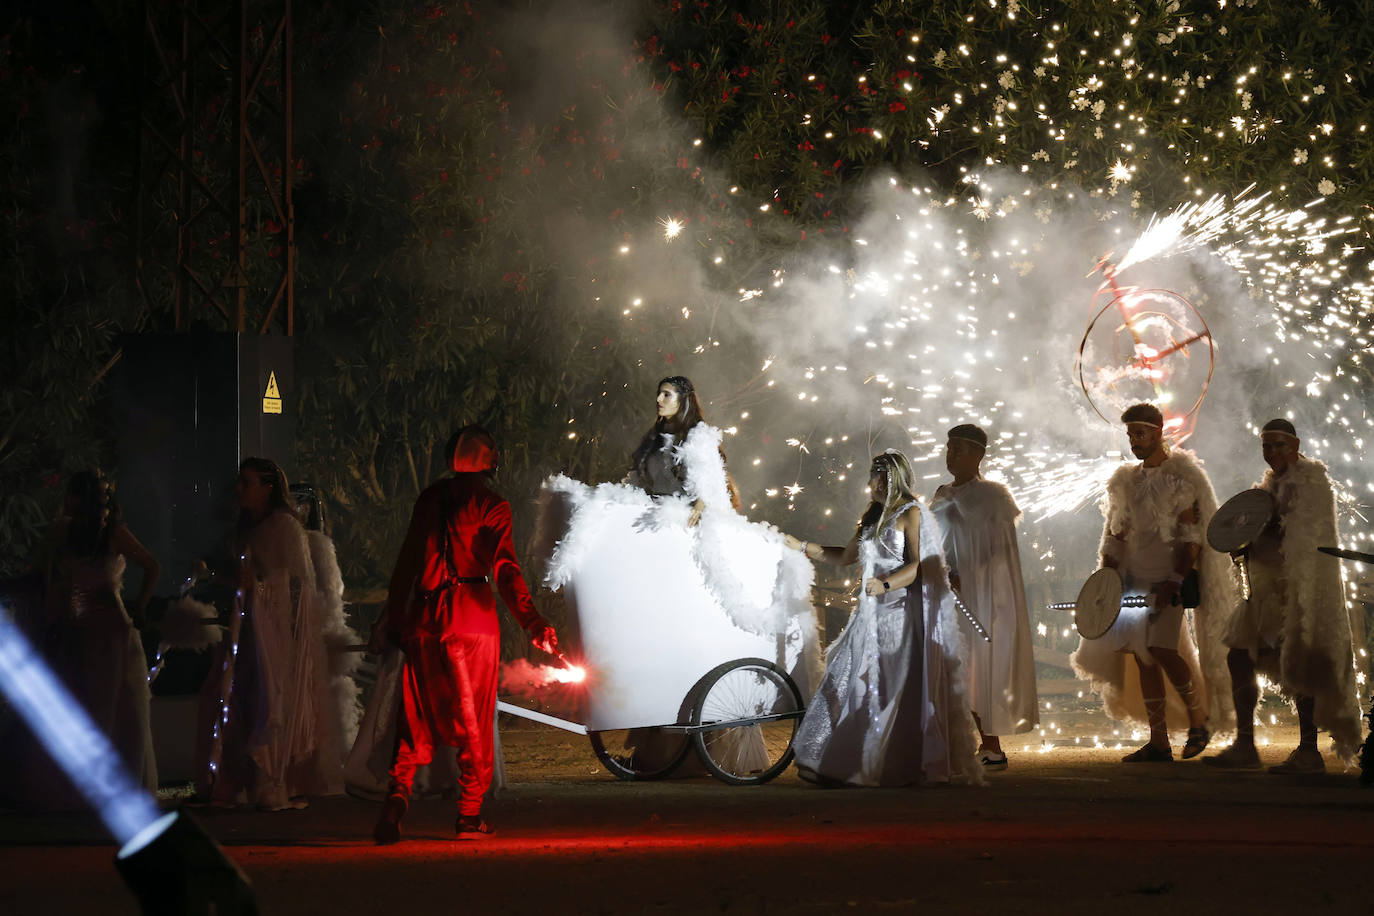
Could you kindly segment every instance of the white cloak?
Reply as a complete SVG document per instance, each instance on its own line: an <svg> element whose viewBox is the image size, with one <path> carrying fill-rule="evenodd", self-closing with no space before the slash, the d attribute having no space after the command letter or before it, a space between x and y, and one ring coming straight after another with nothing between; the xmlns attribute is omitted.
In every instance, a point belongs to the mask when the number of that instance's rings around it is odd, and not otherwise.
<svg viewBox="0 0 1374 916"><path fill-rule="evenodd" d="M1111 475L1101 505L1104 518L1101 554L1116 558L1123 570L1128 565L1131 547L1142 543L1144 538L1160 536L1171 542L1197 543L1200 548L1197 564L1202 600L1192 613L1192 627L1184 626L1178 650L1193 671L1193 684L1210 714L1209 727L1216 733L1234 728L1234 706L1223 638L1237 592L1229 557L1208 547L1203 535L1218 506L1213 486L1194 453L1177 447L1157 470L1162 474L1152 503L1143 498L1141 464L1124 465ZM1112 639L1082 640L1070 659L1077 676L1090 680L1111 717L1144 724L1148 722L1136 672L1137 658L1148 664L1154 663L1145 643L1147 609L1125 608L1109 636L1121 631L1132 652L1119 651ZM1186 714L1175 693L1168 689L1170 726L1186 724ZM1199 516L1197 525L1180 525L1177 517L1196 504ZM1124 546L1113 534L1125 534Z"/></svg>
<svg viewBox="0 0 1374 916"><path fill-rule="evenodd" d="M1022 515L1010 491L1002 484L979 478L960 485L946 484L937 489L929 505L942 531L945 556L951 578L959 577L959 597L992 639L986 642L960 614L968 646L967 675L970 704L987 735L1010 735L1030 731L1039 721L1035 671L1029 617L1017 543L1016 524Z"/></svg>
<svg viewBox="0 0 1374 916"><path fill-rule="evenodd" d="M1316 547L1338 545L1335 494L1324 463L1300 456L1295 466L1277 478L1270 469L1256 486L1273 494L1282 526L1280 578L1287 582L1280 594L1273 590L1253 594L1251 601L1268 607L1251 609L1252 615L1269 613L1282 621L1279 657L1261 656L1258 667L1289 696L1312 696L1315 700L1314 720L1319 728L1329 731L1339 757L1350 762L1363 738L1353 647L1363 643L1363 618L1358 608L1347 611L1340 559L1319 552ZM1227 641L1248 649L1238 631L1246 618L1244 600L1236 597L1237 615Z"/></svg>

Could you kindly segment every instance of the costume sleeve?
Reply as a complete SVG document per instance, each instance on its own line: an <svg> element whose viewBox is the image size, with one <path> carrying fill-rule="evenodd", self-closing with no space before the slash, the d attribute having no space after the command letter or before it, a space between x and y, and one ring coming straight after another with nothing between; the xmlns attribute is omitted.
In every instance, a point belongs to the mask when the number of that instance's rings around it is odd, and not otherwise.
<svg viewBox="0 0 1374 916"><path fill-rule="evenodd" d="M417 500L413 509L409 527L396 561L389 585L387 604L384 615L384 626L393 633L398 632L405 617L412 586L423 571L423 564L430 534L436 530L439 523L437 502L427 489Z"/></svg>
<svg viewBox="0 0 1374 916"><path fill-rule="evenodd" d="M493 559L494 577L499 591L506 606L524 629L530 631L546 624L534 605L517 559L512 539L512 514L509 502L500 499L487 513L486 522L496 536L497 544Z"/></svg>

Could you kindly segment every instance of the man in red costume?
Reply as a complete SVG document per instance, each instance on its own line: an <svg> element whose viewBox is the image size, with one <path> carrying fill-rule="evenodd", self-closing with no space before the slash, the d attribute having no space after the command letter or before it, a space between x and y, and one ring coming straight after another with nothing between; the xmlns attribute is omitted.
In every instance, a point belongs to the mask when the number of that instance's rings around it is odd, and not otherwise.
<svg viewBox="0 0 1374 916"><path fill-rule="evenodd" d="M447 443L453 476L429 486L418 498L391 578L387 605L371 636L375 652L386 638L402 646L406 659L401 676L402 706L396 755L390 773L390 793L373 834L379 845L397 842L416 769L431 762L435 744L457 747L460 772L457 833L490 833L480 808L493 776L495 707L501 630L487 573L493 573L503 599L537 648L553 654L558 649L554 630L536 611L516 558L511 535L512 513L508 502L488 487L485 478L497 465L496 441L482 428L468 425Z"/></svg>

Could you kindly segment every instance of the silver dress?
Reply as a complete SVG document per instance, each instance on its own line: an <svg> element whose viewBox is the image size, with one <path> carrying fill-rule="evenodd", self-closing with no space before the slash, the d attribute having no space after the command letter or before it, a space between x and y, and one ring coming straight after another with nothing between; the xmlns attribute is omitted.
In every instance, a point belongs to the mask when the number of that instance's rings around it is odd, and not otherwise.
<svg viewBox="0 0 1374 916"><path fill-rule="evenodd" d="M822 778L856 785L879 786L904 785L921 780L922 765L922 703L925 635L920 577L910 588L894 589L874 598L863 594L846 627L827 654L827 669L793 740L797 765L804 775L816 774ZM875 536L871 529L862 534L858 548L863 579L890 574L906 564L906 537L892 522ZM918 502L912 502L893 515L893 522Z"/></svg>

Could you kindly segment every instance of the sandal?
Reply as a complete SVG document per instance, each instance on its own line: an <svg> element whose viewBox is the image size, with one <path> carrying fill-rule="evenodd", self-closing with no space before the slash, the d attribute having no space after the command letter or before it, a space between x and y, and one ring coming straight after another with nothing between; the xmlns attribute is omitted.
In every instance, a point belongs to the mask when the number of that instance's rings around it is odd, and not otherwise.
<svg viewBox="0 0 1374 916"><path fill-rule="evenodd" d="M1121 758L1123 763L1139 763L1146 762L1151 763L1172 762L1173 756L1171 748L1159 748L1151 744L1147 744L1134 752Z"/></svg>
<svg viewBox="0 0 1374 916"><path fill-rule="evenodd" d="M460 815L455 822L455 832L460 835L471 834L492 834L493 828L479 815Z"/></svg>
<svg viewBox="0 0 1374 916"><path fill-rule="evenodd" d="M1210 740L1210 731L1204 726L1199 726L1188 730L1186 742L1181 754L1182 759L1190 759L1200 754L1207 746Z"/></svg>

